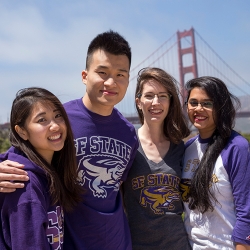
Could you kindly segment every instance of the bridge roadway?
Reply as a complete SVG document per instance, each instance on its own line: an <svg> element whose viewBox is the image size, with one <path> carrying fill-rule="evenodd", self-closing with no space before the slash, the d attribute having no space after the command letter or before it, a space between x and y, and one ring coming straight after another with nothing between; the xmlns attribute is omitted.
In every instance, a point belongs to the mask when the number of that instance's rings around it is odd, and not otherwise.
<svg viewBox="0 0 250 250"><path fill-rule="evenodd" d="M250 111L240 111L242 112L237 112L236 114L236 118L250 118ZM140 124L139 118L136 116L125 116L128 121L129 121L133 124Z"/></svg>

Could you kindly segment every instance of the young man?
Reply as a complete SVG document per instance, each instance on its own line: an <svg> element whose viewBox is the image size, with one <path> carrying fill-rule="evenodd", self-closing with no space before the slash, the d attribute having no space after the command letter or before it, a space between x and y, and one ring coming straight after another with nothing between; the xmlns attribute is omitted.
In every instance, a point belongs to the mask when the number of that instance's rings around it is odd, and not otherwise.
<svg viewBox="0 0 250 250"><path fill-rule="evenodd" d="M131 61L131 51L128 42L116 32L110 31L98 35L89 45L86 62L86 69L82 73L82 79L86 87L86 92L83 98L71 101L64 105L70 120L74 135L78 165L78 174L79 184L84 188L83 200L71 213L65 213L65 232L64 249L96 249L123 250L132 249L128 224L122 206L122 199L119 189L121 184L126 178L138 147L138 142L134 127L113 107L122 100L126 92L129 81L129 72ZM10 192L14 189L22 187L22 185L8 182L4 180L27 180L21 169L14 168L22 166L17 163L7 161L0 163L0 181L1 192ZM23 174L20 179L17 174Z"/></svg>

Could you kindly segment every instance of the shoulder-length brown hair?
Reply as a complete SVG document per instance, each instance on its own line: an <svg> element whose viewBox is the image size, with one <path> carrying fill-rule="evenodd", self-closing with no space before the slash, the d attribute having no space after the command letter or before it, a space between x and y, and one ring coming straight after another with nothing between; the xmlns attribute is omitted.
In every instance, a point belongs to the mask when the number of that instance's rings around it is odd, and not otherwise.
<svg viewBox="0 0 250 250"><path fill-rule="evenodd" d="M165 118L164 123L164 132L165 136L169 138L169 140L175 143L179 143L183 138L187 137L190 133L185 116L184 115L181 103L180 104L179 94L178 83L173 77L163 70L159 68L152 68L148 67L143 69L139 71L137 79L137 84L135 94L135 99L140 98L142 93L145 82L152 79L158 82L163 85L171 96L169 110L168 114ZM145 123L144 122L144 117L142 112L136 104L137 110L141 124Z"/></svg>

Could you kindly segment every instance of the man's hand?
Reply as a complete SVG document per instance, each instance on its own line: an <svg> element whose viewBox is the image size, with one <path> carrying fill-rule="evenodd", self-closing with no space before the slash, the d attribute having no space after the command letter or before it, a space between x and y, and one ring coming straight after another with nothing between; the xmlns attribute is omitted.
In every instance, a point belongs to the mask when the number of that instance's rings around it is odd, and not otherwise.
<svg viewBox="0 0 250 250"><path fill-rule="evenodd" d="M24 183L16 182L17 181L25 181L29 180L29 178L26 171L23 170L24 165L13 161L12 161L7 160L0 163L0 192L2 192L6 193L13 192L18 188L22 188L24 187Z"/></svg>

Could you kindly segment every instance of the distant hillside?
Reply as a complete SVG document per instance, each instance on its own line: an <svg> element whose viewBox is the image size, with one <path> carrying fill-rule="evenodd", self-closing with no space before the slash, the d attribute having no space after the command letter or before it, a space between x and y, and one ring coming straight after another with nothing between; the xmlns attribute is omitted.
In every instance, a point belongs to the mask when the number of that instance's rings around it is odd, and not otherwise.
<svg viewBox="0 0 250 250"><path fill-rule="evenodd" d="M241 110L244 111L250 111L250 96L241 96L239 97L241 104Z"/></svg>
<svg viewBox="0 0 250 250"><path fill-rule="evenodd" d="M250 133L250 117L246 118L238 118L236 119L236 123L235 130L236 130L241 133ZM240 96L239 98L241 103L241 107L240 111L250 111L250 96Z"/></svg>
<svg viewBox="0 0 250 250"><path fill-rule="evenodd" d="M10 126L10 123L6 123L4 124L0 124L0 130L9 130Z"/></svg>

